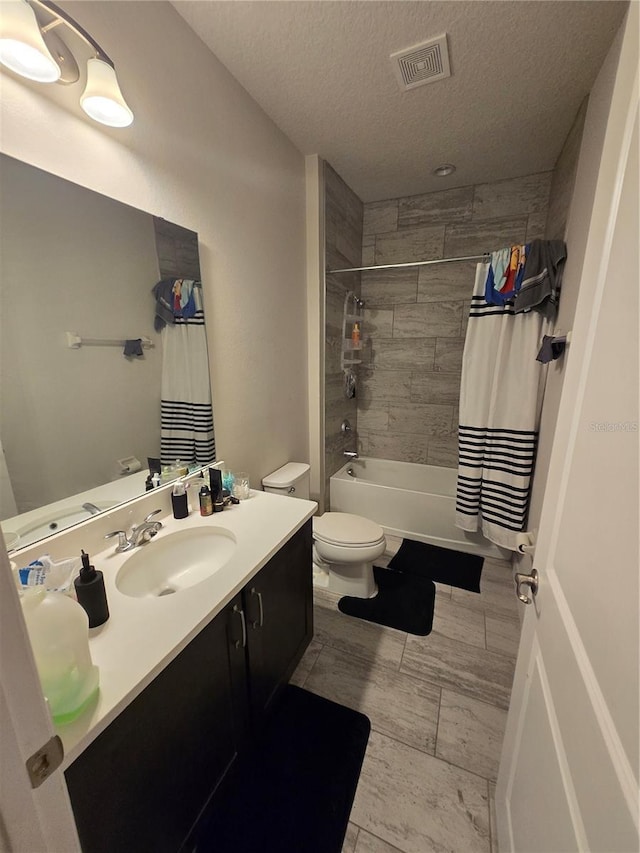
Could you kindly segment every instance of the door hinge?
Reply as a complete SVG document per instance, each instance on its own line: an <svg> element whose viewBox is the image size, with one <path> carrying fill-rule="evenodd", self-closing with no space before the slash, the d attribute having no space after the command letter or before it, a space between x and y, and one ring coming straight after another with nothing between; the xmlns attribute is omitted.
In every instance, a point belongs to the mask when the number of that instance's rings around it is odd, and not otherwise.
<svg viewBox="0 0 640 853"><path fill-rule="evenodd" d="M42 747L29 757L25 763L32 789L38 788L61 764L64 756L64 751L62 742L59 736L55 735Z"/></svg>

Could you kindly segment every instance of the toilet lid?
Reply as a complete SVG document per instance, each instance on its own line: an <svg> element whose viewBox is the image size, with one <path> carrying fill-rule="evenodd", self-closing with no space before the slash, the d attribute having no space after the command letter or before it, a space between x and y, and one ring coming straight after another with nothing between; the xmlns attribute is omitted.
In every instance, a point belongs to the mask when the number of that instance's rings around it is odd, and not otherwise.
<svg viewBox="0 0 640 853"><path fill-rule="evenodd" d="M327 512L321 516L313 519L313 534L316 539L331 544L350 546L364 546L377 544L383 539L384 533L381 527L368 519L352 514L336 512Z"/></svg>

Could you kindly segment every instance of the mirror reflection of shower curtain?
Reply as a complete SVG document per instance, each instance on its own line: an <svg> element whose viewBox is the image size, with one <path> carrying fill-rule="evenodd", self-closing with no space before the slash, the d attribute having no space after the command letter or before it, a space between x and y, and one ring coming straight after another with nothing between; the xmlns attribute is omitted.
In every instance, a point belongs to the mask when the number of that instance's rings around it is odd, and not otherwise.
<svg viewBox="0 0 640 853"><path fill-rule="evenodd" d="M202 305L202 290L198 282L193 289L196 311L194 316L188 319L176 317L174 325L166 325L162 332L161 429L161 461L164 466L180 459L183 463L191 465L205 465L215 461L216 457L204 313Z"/></svg>
<svg viewBox="0 0 640 853"><path fill-rule="evenodd" d="M535 360L544 334L550 331L550 321L536 311L515 314L512 302L499 305L486 303L484 296L488 264L479 263L477 269L463 357L459 425L459 459L455 526L470 532L479 530L489 540L507 549L517 550L515 535L524 530L535 458L542 399L546 377L546 366Z"/></svg>

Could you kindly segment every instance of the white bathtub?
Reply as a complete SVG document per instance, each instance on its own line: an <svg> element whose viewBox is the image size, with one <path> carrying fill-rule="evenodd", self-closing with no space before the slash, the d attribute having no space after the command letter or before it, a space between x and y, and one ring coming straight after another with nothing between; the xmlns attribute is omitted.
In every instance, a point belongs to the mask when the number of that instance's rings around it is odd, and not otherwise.
<svg viewBox="0 0 640 853"><path fill-rule="evenodd" d="M490 542L479 533L470 534L457 528L454 523L457 469L361 457L348 463L330 478L330 507L332 511L348 512L366 517L380 524L386 533L464 552L499 558L510 558L511 554Z"/></svg>

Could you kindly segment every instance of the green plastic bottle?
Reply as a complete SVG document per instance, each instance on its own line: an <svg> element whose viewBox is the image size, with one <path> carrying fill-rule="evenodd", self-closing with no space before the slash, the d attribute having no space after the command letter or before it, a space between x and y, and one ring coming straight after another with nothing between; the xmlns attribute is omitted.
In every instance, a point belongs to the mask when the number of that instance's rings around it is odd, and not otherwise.
<svg viewBox="0 0 640 853"><path fill-rule="evenodd" d="M42 586L24 591L21 600L24 616L43 692L55 723L59 725L71 722L83 711L99 689L99 670L92 662L88 639L89 620L85 611L78 603L62 593L48 592Z"/></svg>

